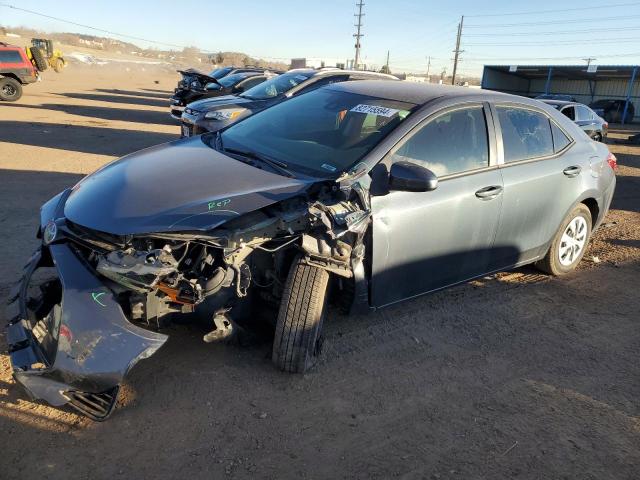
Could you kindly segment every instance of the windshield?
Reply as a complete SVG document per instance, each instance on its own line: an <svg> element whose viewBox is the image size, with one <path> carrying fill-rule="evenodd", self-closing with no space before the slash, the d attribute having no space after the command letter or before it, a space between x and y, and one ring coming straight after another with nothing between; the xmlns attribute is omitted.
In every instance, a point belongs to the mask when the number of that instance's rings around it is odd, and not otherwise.
<svg viewBox="0 0 640 480"><path fill-rule="evenodd" d="M236 73L238 74L229 75L218 80L219 83L224 87L230 87L247 78L252 75L247 75L247 73Z"/></svg>
<svg viewBox="0 0 640 480"><path fill-rule="evenodd" d="M289 169L317 177L335 178L355 164L405 119L417 105L398 101L362 95L324 88L288 100L252 116L222 132L221 139L223 147L253 152L283 162ZM213 145L213 140L204 140Z"/></svg>
<svg viewBox="0 0 640 480"><path fill-rule="evenodd" d="M218 79L218 80L222 78L228 74L232 69L232 67L225 67L223 68L219 68L212 71L209 75L211 77Z"/></svg>
<svg viewBox="0 0 640 480"><path fill-rule="evenodd" d="M272 98L280 95L310 78L311 73L304 73L299 72L295 73L288 73L277 76L254 87L241 94L242 97L259 100Z"/></svg>

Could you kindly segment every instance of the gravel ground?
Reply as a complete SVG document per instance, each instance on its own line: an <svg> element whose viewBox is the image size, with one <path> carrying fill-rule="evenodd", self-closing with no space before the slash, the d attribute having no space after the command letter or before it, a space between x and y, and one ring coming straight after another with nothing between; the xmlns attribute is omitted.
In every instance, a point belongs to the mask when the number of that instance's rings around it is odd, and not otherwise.
<svg viewBox="0 0 640 480"><path fill-rule="evenodd" d="M640 470L640 374L637 366L640 352L640 260L640 147L610 144L619 161L618 186L610 215L597 233L578 271L561 279L552 279L529 267L505 272L363 316L347 318L333 312L326 323L325 349L319 367L305 376L284 375L271 368L269 343L242 347L203 344L201 325L173 326L169 341L156 355L136 366L125 384L119 407L106 423L94 423L69 411L31 402L11 378L3 332L0 338L0 477L5 478L315 478L497 479L508 478L636 479ZM0 261L0 299L36 244L37 211L42 202L105 162L141 148L176 138L178 129L168 116L166 98L177 77L161 73L73 67L58 75L46 71L43 82L27 87L20 103L0 105L0 237L5 244ZM627 130L612 130L612 141L630 134Z"/></svg>

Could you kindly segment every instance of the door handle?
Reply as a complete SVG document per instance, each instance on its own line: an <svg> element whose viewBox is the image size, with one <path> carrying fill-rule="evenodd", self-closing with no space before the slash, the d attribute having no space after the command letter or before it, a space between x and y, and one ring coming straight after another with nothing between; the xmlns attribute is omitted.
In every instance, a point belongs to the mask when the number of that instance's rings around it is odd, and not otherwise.
<svg viewBox="0 0 640 480"><path fill-rule="evenodd" d="M481 189L475 192L475 196L483 200L489 200L494 198L498 196L503 190L502 186L489 186Z"/></svg>
<svg viewBox="0 0 640 480"><path fill-rule="evenodd" d="M571 166L569 167L568 167L563 170L563 174L571 178L575 177L580 174L581 170L581 166Z"/></svg>

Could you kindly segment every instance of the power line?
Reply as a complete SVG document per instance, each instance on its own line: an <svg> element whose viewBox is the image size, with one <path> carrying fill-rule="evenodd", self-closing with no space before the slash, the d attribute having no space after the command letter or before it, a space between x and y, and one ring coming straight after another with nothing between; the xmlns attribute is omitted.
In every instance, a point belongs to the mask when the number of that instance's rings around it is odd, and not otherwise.
<svg viewBox="0 0 640 480"><path fill-rule="evenodd" d="M513 36L529 36L536 35L534 36L553 35L573 35L579 33L602 33L602 28L594 28L590 29L586 29L567 31L549 31L537 32L539 31L531 32L514 32L492 33L481 33L463 34L463 37L476 37ZM622 31L629 31L640 30L640 27L633 26L635 27L617 27L615 32Z"/></svg>
<svg viewBox="0 0 640 480"><path fill-rule="evenodd" d="M554 21L532 22L528 22L504 24L479 24L467 25L467 28L497 28L514 27L527 26L550 25L574 23L580 23L599 22L613 20L624 20L640 18L640 15L628 15L626 16L600 17L596 18L574 19L570 19Z"/></svg>
<svg viewBox="0 0 640 480"><path fill-rule="evenodd" d="M577 40L565 41L532 42L497 43L466 43L467 46L492 46L515 47L544 46L555 46L562 45L566 46L581 45L592 40L593 39L575 39ZM602 40L598 40L598 44L609 44L630 41L640 41L640 37L625 37L623 38L609 38Z"/></svg>
<svg viewBox="0 0 640 480"><path fill-rule="evenodd" d="M0 3L0 7L4 7L16 10L68 24L92 30L111 35L145 42L160 45L179 48L181 49L190 48L191 46L173 44L120 33L96 27L49 15L3 3ZM253 58L288 61L291 57L277 57L266 55L254 55L246 54ZM202 53L207 54L216 53L212 51L200 49Z"/></svg>
<svg viewBox="0 0 640 480"><path fill-rule="evenodd" d="M172 44L171 43L161 42L144 38L120 33L91 26L60 18L11 5L2 3L0 7L5 7L50 19L92 30L107 34L155 44L180 48L189 48L188 46Z"/></svg>
<svg viewBox="0 0 640 480"><path fill-rule="evenodd" d="M577 11L588 10L593 10L593 8L602 8L603 6L608 9L618 7L623 7L640 5L640 2L631 2L627 3L623 3L608 5L602 5L602 4L595 6L583 7L567 8L563 9L543 10L519 12L500 13L492 14L485 14L467 15L467 17L479 18L480 17L494 17L509 16L530 15L552 13L560 13Z"/></svg>
<svg viewBox="0 0 640 480"><path fill-rule="evenodd" d="M483 56L482 52L477 54L481 57L474 57L466 58L465 61L470 62L503 61L512 60L525 61L548 60L581 60L586 57L585 55L579 56L567 56L545 57L524 57L518 56L514 57L502 56L498 57L492 56ZM596 54L598 58L613 58L636 57L640 57L640 52L636 52L632 53L612 54Z"/></svg>

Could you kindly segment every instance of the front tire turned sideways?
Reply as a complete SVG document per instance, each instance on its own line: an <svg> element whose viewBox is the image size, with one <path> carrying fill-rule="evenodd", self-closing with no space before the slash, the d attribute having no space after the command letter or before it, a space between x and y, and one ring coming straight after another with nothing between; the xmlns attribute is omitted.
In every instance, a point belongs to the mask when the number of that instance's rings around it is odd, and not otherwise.
<svg viewBox="0 0 640 480"><path fill-rule="evenodd" d="M592 228L592 217L589 208L583 204L579 204L574 208L564 220L556 234L547 253L544 258L534 264L541 270L549 274L556 276L562 275L573 271L581 260L588 245Z"/></svg>
<svg viewBox="0 0 640 480"><path fill-rule="evenodd" d="M326 270L305 264L301 258L297 258L291 266L285 286L282 298L276 326L272 355L272 361L278 369L293 373L303 373L314 365L319 353L321 331L327 305L329 274Z"/></svg>

